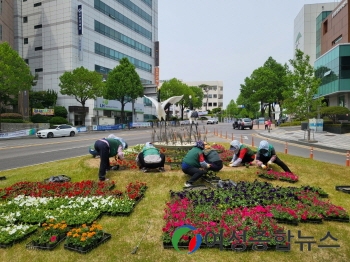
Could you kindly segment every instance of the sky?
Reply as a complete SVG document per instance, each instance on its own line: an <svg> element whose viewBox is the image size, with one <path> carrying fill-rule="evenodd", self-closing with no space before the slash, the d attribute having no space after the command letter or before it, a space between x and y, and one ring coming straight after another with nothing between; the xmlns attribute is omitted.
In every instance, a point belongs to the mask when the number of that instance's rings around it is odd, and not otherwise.
<svg viewBox="0 0 350 262"><path fill-rule="evenodd" d="M160 61L159 71L161 80L168 80L172 78L176 78L184 82L195 81L223 81L224 91L224 109L232 98L236 100L240 92L240 84L244 84L244 79L250 76L255 69L262 66L270 56L279 63L284 64L293 58L294 48L294 20L305 4L310 4L332 2L340 2L332 0L325 1L317 0L197 0L158 0L158 39L160 43L160 49L159 53Z"/></svg>

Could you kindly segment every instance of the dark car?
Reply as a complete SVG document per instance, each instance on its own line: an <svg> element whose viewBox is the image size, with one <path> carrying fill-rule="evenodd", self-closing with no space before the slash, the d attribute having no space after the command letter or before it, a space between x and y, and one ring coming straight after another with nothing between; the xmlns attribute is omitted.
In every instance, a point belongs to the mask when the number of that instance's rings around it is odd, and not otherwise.
<svg viewBox="0 0 350 262"><path fill-rule="evenodd" d="M249 118L241 118L237 119L237 120L233 122L233 129L240 129L242 130L246 128L252 129L253 127L253 123L251 119Z"/></svg>

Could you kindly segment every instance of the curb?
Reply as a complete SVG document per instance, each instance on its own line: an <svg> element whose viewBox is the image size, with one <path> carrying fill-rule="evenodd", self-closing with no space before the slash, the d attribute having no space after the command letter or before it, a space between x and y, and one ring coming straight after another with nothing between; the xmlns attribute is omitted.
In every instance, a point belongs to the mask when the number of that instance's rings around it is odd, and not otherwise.
<svg viewBox="0 0 350 262"><path fill-rule="evenodd" d="M258 133L259 136L265 137L281 141L284 141L290 143L297 143L303 145L309 146L314 148L318 148L327 150L342 153L347 153L348 150L344 149L339 149L332 147L315 144L297 140L289 140L283 139L273 136L266 135L264 134Z"/></svg>

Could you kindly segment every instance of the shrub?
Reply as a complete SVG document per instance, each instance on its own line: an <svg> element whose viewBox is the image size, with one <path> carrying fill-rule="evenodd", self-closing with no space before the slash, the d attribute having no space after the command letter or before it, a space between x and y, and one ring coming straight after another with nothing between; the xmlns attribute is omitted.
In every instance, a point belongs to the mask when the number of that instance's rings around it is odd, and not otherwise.
<svg viewBox="0 0 350 262"><path fill-rule="evenodd" d="M50 119L50 117L39 114L36 114L31 117L31 121L34 123L48 123Z"/></svg>
<svg viewBox="0 0 350 262"><path fill-rule="evenodd" d="M326 116L334 122L332 123L336 123L338 116L343 115L349 114L350 112L350 111L348 108L339 106L331 106L327 107L322 107L320 110L321 114L325 115Z"/></svg>
<svg viewBox="0 0 350 262"><path fill-rule="evenodd" d="M56 106L55 105L54 110L55 117L58 117L67 118L68 113L67 109L63 106Z"/></svg>
<svg viewBox="0 0 350 262"><path fill-rule="evenodd" d="M21 114L15 113L2 113L1 116L2 119L23 119L23 116Z"/></svg>
<svg viewBox="0 0 350 262"><path fill-rule="evenodd" d="M22 119L1 119L1 122L6 123L23 123L26 122Z"/></svg>
<svg viewBox="0 0 350 262"><path fill-rule="evenodd" d="M61 117L52 117L49 122L51 126L54 125L64 124L68 124L68 122L65 118Z"/></svg>

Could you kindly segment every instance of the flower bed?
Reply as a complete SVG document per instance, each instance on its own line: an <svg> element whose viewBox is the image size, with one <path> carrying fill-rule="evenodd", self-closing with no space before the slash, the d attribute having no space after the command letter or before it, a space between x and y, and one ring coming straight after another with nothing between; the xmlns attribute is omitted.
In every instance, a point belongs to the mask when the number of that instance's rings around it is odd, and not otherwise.
<svg viewBox="0 0 350 262"><path fill-rule="evenodd" d="M259 177L268 179L273 180L277 180L284 181L292 183L294 183L298 181L298 176L292 173L288 172L281 172L270 170L266 172L257 172L257 173Z"/></svg>
<svg viewBox="0 0 350 262"><path fill-rule="evenodd" d="M114 183L83 183L84 181L76 184L72 183L70 188L66 183L55 184L59 189L55 191L59 196L42 197L25 195L19 195L24 192L27 192L28 188L41 188L41 183L18 183L11 187L2 190L7 193L2 196L8 200L0 203L0 231L5 233L0 233L0 246L5 247L10 246L14 243L23 239L27 234L35 231L37 226L27 224L48 223L43 225L46 229L42 229L37 237L33 238L32 242L28 244L28 248L39 248L44 249L48 247L53 248L61 239L61 235L57 233L53 233L53 228L58 229L61 225L51 221L65 221L64 225L73 226L84 224L90 225L104 214L116 216L119 215L129 215L133 210L135 206L143 197L147 188L146 184L142 182L134 182L128 184L124 193L117 190L106 190L106 188L111 188ZM91 187L90 189L80 190L84 195L90 193L90 196L75 196L81 185L94 185L98 187ZM43 195L43 193L34 192L32 195ZM52 195L52 192L47 192L46 195ZM45 241L50 243L44 243Z"/></svg>
<svg viewBox="0 0 350 262"><path fill-rule="evenodd" d="M260 242L264 242L270 245L282 245L286 243L277 243L272 236L274 231L282 229L276 223L281 222L296 225L300 222L321 223L323 218L330 217L337 218L345 220L349 220L349 215L344 208L334 205L327 200L325 201L321 199L319 192L325 193L321 189L308 186L282 188L284 187L274 187L271 183L255 181L251 183L241 181L235 186L228 185L224 188L212 189L213 188L201 191L190 191L170 192L171 196L171 200L167 205L165 212L165 226L163 229L163 242L170 243L175 230L179 227L185 225L192 225L197 229L183 235L180 240L180 244L190 241L196 234L200 234L203 239L209 231L219 235L223 234L222 242L227 246L238 244L252 245L251 241L255 232L263 227L267 234ZM246 236L245 238L238 241L230 239L233 233Z"/></svg>
<svg viewBox="0 0 350 262"><path fill-rule="evenodd" d="M0 190L0 197L3 199L9 199L14 198L19 195L38 197L65 197L84 196L105 195L112 192L110 191L115 185L114 181L99 182L88 180L85 181L77 182L51 183L37 182L19 182L9 187Z"/></svg>

